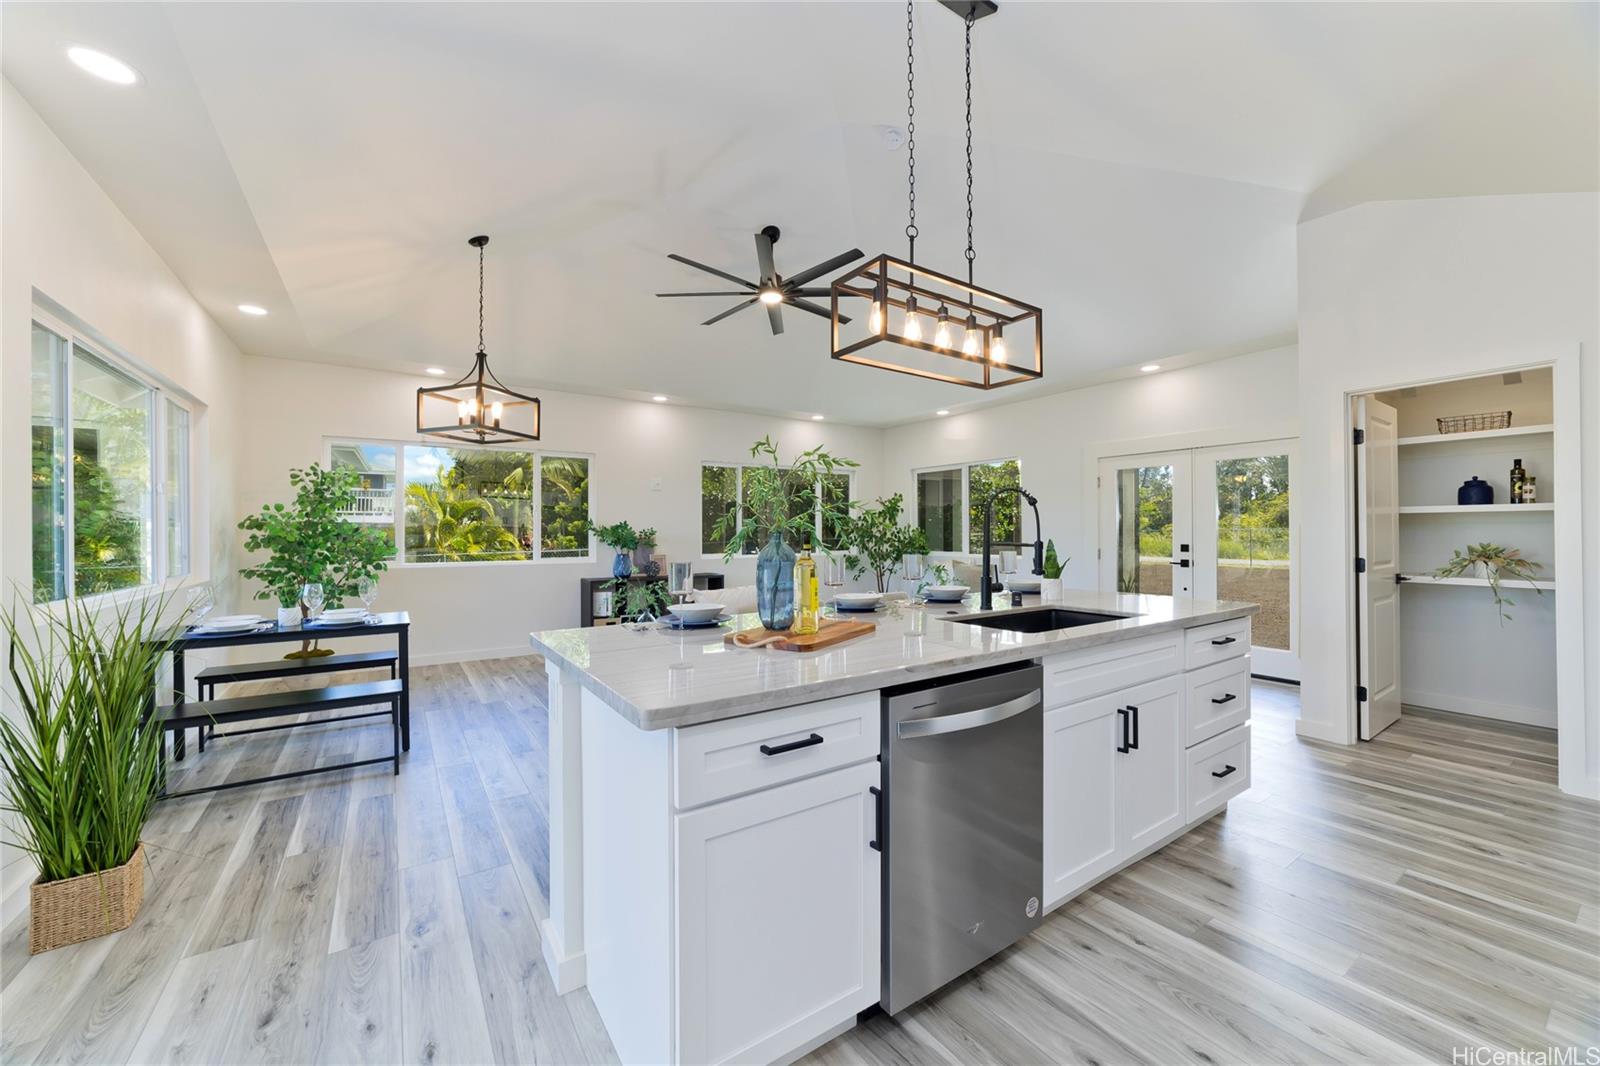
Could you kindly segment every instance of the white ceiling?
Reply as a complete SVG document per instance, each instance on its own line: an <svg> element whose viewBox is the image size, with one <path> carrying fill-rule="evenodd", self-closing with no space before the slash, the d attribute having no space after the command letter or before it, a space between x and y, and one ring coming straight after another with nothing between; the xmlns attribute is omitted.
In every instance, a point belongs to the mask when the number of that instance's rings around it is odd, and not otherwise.
<svg viewBox="0 0 1600 1066"><path fill-rule="evenodd" d="M904 11L895 4L5 4L0 64L17 87L247 352L397 370L464 369L475 343L473 233L490 233L487 347L502 378L537 388L567 389L885 425L1101 380L1157 358L1167 365L1283 342L1295 329L1295 223L1368 199L1600 189L1596 5L1508 4L1008 4L975 30L977 280L1045 308L1046 380L989 395L830 361L825 321L790 310L780 338L755 308L708 328L697 324L734 301L655 300L653 292L724 286L664 257L669 250L754 278L753 232L779 225L778 269L789 274L844 249L903 251L905 154L885 147L883 127L904 125ZM935 4L918 4L918 260L956 274L964 247L960 20ZM136 66L145 83L121 90L84 76L62 56L66 43L96 46ZM268 318L240 316L238 302L268 306Z"/></svg>

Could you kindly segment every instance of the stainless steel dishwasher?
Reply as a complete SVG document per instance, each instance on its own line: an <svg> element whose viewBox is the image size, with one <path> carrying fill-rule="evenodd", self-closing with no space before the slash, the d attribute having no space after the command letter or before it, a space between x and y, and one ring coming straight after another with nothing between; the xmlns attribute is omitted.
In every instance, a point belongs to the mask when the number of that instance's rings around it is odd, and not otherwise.
<svg viewBox="0 0 1600 1066"><path fill-rule="evenodd" d="M1036 663L1025 663L885 690L883 712L884 785L880 842L884 852L883 1008L893 1015L1029 933L1040 921L1042 882L1042 671Z"/></svg>

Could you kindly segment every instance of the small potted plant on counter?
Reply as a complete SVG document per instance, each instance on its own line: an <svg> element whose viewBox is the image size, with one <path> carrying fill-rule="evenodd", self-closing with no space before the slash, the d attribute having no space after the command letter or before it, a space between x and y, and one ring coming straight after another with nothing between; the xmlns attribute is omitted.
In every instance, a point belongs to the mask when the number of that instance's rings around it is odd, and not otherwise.
<svg viewBox="0 0 1600 1066"><path fill-rule="evenodd" d="M588 526L589 530L601 544L611 548L616 553L613 561L612 572L613 578L620 580L625 579L634 571L631 555L640 545L640 537L628 521L624 520L604 526L599 525L590 520Z"/></svg>
<svg viewBox="0 0 1600 1066"><path fill-rule="evenodd" d="M0 611L0 622L7 637L12 707L0 716L0 787L18 845L31 855L39 873L30 890L29 952L35 954L128 928L142 906L146 850L140 838L161 783L162 728L149 709L159 670L175 628L162 620L167 598L141 597L101 611L72 599L40 612L24 607Z"/></svg>
<svg viewBox="0 0 1600 1066"><path fill-rule="evenodd" d="M1519 550L1490 543L1468 545L1465 551L1455 549L1451 560L1434 572L1434 577L1451 578L1470 576L1486 579L1502 624L1512 617L1506 609L1515 603L1504 595L1500 585L1503 578L1525 581L1542 597L1542 590L1533 584L1542 565L1522 557Z"/></svg>
<svg viewBox="0 0 1600 1066"><path fill-rule="evenodd" d="M1041 582L1041 601L1046 602L1060 602L1063 591L1061 577L1065 563L1070 561L1070 556L1063 560L1059 559L1052 540L1047 541L1043 562L1043 576Z"/></svg>

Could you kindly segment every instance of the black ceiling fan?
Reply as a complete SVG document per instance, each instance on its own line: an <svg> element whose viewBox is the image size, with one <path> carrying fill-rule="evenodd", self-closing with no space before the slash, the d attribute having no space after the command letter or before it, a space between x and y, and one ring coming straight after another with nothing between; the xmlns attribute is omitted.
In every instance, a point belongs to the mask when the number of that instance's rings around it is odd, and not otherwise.
<svg viewBox="0 0 1600 1066"><path fill-rule="evenodd" d="M811 302L806 298L830 296L828 286L806 287L807 283L861 258L864 254L858 249L853 249L787 277L778 274L774 266L773 246L781 236L778 227L769 225L754 235L758 260L759 282L751 282L677 254L669 253L670 258L741 286L740 290L720 291L657 293L658 297L738 296L748 298L705 321L702 325L710 325L758 302L766 306L772 333L776 335L784 332L780 306L786 304L824 318L831 318L830 309Z"/></svg>

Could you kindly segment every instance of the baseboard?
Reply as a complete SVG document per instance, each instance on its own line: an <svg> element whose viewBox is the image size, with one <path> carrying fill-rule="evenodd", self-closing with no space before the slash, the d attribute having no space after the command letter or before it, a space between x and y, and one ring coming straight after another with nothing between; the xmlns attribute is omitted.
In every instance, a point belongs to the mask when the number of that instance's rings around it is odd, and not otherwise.
<svg viewBox="0 0 1600 1066"><path fill-rule="evenodd" d="M564 995L586 985L586 954L566 955L558 931L550 919L546 918L539 922L540 939L543 959L558 994Z"/></svg>
<svg viewBox="0 0 1600 1066"><path fill-rule="evenodd" d="M506 647L467 651L443 652L410 655L411 666L422 666L446 664L470 661L528 656L534 654L531 648L525 645L515 645Z"/></svg>
<svg viewBox="0 0 1600 1066"><path fill-rule="evenodd" d="M1402 704L1424 708L1554 729L1557 725L1557 710L1508 705L1451 694L1402 689Z"/></svg>
<svg viewBox="0 0 1600 1066"><path fill-rule="evenodd" d="M1354 739L1346 736L1339 723L1326 721L1302 716L1295 721L1296 734L1300 737L1332 744L1343 745L1354 743Z"/></svg>

